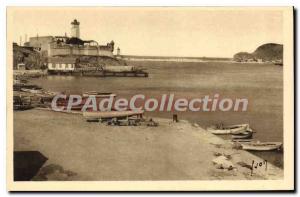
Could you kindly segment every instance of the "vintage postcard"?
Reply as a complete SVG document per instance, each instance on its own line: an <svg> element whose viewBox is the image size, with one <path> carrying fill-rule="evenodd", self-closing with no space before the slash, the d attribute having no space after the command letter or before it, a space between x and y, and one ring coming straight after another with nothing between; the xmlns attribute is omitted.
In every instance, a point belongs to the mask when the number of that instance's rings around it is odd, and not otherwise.
<svg viewBox="0 0 300 197"><path fill-rule="evenodd" d="M7 186L9 191L193 191L294 190L294 114L293 7L7 7Z"/></svg>

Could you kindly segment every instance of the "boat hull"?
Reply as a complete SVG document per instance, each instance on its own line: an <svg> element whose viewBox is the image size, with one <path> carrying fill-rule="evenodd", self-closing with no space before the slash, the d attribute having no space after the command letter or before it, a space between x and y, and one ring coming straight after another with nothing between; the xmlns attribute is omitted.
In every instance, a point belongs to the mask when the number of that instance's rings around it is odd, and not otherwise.
<svg viewBox="0 0 300 197"><path fill-rule="evenodd" d="M81 95L85 98L91 96L98 98L105 98L116 97L116 94L110 93L93 92L86 92Z"/></svg>
<svg viewBox="0 0 300 197"><path fill-rule="evenodd" d="M265 151L280 150L282 147L282 143L278 142L274 142L276 143L241 143L242 149L246 150L259 151Z"/></svg>
<svg viewBox="0 0 300 197"><path fill-rule="evenodd" d="M26 92L32 93L35 94L39 94L43 93L42 90L38 89L33 89L21 88L21 91Z"/></svg>
<svg viewBox="0 0 300 197"><path fill-rule="evenodd" d="M208 127L207 130L208 131L214 134L218 135L235 134L239 134L247 131L252 132L252 130L249 125L250 124L243 124L239 125L234 125L223 127L222 129L218 129L218 128L214 126L215 127Z"/></svg>
<svg viewBox="0 0 300 197"><path fill-rule="evenodd" d="M134 116L139 115L137 116L142 116L144 112L139 110L140 111L114 111L96 112L88 112L90 111L83 112L83 116L88 119L95 119L106 118L110 118L127 117Z"/></svg>
<svg viewBox="0 0 300 197"><path fill-rule="evenodd" d="M253 133L249 131L246 131L246 132L239 134L234 134L232 135L232 139L247 139L252 138Z"/></svg>

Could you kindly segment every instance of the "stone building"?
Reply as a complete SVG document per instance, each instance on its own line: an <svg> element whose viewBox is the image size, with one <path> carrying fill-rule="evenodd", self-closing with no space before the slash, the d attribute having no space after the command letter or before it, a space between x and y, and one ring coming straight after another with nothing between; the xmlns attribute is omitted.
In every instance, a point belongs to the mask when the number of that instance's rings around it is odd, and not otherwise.
<svg viewBox="0 0 300 197"><path fill-rule="evenodd" d="M48 72L52 73L59 72L73 72L75 69L76 62L76 58L70 57L49 57L48 60Z"/></svg>
<svg viewBox="0 0 300 197"><path fill-rule="evenodd" d="M71 23L71 37L66 36L41 36L31 37L27 43L24 45L36 48L49 57L54 56L80 55L103 56L108 56L113 57L114 45L114 41L109 42L105 45L99 45L97 41L91 40L84 40L80 39L80 22L75 19Z"/></svg>

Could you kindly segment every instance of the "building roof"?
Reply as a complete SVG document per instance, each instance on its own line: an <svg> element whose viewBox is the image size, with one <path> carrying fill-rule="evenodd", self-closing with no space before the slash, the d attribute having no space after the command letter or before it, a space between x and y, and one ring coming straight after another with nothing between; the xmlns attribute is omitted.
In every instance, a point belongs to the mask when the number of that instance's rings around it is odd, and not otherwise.
<svg viewBox="0 0 300 197"><path fill-rule="evenodd" d="M78 58L72 57L49 57L48 59L48 63L76 63L77 59Z"/></svg>

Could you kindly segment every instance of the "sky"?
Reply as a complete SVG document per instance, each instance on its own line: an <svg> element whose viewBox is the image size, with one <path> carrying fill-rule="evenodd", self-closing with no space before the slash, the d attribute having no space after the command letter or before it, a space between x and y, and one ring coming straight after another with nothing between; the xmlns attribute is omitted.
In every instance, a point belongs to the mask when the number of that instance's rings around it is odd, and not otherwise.
<svg viewBox="0 0 300 197"><path fill-rule="evenodd" d="M24 43L26 33L28 38L38 35L43 36L54 35L52 36L65 35L70 35L71 21L76 18L80 23L80 38L85 40L95 40L100 44L105 44L114 39L115 46L120 47L122 55L143 55L166 56L207 57L231 57L238 52L252 52L259 46L266 43L283 43L283 18L282 11L274 9L270 10L262 9L217 9L161 7L151 7L147 8L135 7L128 8L114 7L101 7L69 8L65 7L39 8L8 8L8 17L11 17L13 22L7 24L13 31L12 39L19 44L21 35Z"/></svg>

